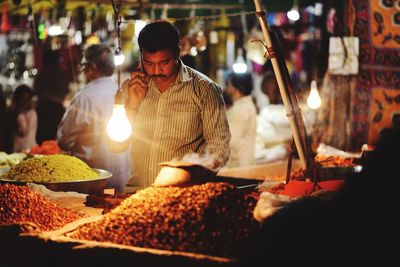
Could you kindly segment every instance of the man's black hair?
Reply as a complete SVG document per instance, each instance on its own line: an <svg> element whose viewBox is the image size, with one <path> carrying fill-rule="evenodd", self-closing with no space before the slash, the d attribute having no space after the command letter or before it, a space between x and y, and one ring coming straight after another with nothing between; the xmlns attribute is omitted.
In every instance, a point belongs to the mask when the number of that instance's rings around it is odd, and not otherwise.
<svg viewBox="0 0 400 267"><path fill-rule="evenodd" d="M172 24L166 21L157 21L146 25L140 32L138 38L138 43L141 50L145 50L151 53L164 50L169 50L173 52L177 57L179 56L180 46L179 48L180 39L179 30Z"/></svg>
<svg viewBox="0 0 400 267"><path fill-rule="evenodd" d="M232 72L228 74L227 80L231 82L231 84L241 92L244 96L250 95L253 89L253 79L251 73L238 73Z"/></svg>

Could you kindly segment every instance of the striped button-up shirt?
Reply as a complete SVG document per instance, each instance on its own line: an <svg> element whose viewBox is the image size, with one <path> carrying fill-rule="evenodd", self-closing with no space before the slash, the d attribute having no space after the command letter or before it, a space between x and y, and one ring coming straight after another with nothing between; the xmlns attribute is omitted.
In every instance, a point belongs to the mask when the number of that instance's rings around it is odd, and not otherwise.
<svg viewBox="0 0 400 267"><path fill-rule="evenodd" d="M231 136L227 120L221 88L205 75L187 66L180 62L180 69L177 79L165 92L161 93L154 82L150 79L147 93L139 108L133 121L132 150L132 163L135 185L142 188L149 186L153 183L160 169L159 163L172 160L179 160L187 154L195 153L200 156L208 156L224 165L228 161L230 152L229 143ZM126 98L127 81L122 86Z"/></svg>

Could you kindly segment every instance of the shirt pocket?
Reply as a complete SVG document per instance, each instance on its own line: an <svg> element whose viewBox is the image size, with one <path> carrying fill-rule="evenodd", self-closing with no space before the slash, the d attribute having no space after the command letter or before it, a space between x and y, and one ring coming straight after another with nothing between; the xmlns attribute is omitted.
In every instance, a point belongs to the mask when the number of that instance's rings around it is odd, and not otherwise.
<svg viewBox="0 0 400 267"><path fill-rule="evenodd" d="M168 114L166 122L167 123L166 127L168 131L167 137L172 139L186 143L192 142L199 138L202 134L202 128L200 112L196 107L192 106L184 106L186 107L178 106L171 106L170 111Z"/></svg>

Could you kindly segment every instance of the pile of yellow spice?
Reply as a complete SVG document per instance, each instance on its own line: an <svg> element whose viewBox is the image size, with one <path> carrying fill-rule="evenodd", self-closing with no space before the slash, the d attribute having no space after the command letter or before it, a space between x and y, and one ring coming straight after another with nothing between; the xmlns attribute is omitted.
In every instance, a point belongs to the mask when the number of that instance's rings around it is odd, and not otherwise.
<svg viewBox="0 0 400 267"><path fill-rule="evenodd" d="M28 182L66 182L80 180L87 180L99 178L99 174L92 169L84 162L77 157L61 154L57 154L55 155L51 155L31 158L23 161L11 168L9 172L2 176L2 178L10 180Z"/></svg>

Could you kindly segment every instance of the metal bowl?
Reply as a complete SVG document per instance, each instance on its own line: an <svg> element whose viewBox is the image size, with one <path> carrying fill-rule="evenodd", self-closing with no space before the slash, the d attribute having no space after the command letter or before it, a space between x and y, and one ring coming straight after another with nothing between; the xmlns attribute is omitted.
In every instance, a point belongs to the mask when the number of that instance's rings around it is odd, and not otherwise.
<svg viewBox="0 0 400 267"><path fill-rule="evenodd" d="M99 177L95 179L91 179L87 180L87 179L78 180L63 182L34 182L37 184L41 184L45 186L49 189L53 191L73 191L88 194L92 193L101 192L105 189L109 180L112 176L112 173L106 170L93 168L94 171L99 174ZM0 178L0 182L5 183L10 183L24 185L28 182L3 179Z"/></svg>
<svg viewBox="0 0 400 267"><path fill-rule="evenodd" d="M10 170L10 167L0 167L0 178L1 176L2 175L6 173Z"/></svg>

